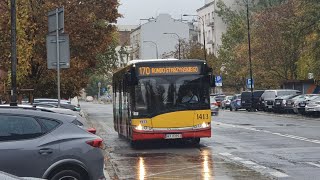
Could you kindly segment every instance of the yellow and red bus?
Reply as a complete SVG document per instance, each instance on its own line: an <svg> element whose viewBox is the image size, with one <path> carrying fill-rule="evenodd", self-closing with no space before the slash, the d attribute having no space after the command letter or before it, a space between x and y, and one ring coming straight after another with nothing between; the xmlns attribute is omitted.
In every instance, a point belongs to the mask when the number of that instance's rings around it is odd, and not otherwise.
<svg viewBox="0 0 320 180"><path fill-rule="evenodd" d="M167 59L165 60L134 60L126 67L116 72L113 76L113 101L114 123L114 128L120 135L129 139L133 144L138 141L158 139L186 139L191 140L196 144L200 142L200 138L211 137L211 116L209 92L214 83L212 72L204 60L185 60Z"/></svg>

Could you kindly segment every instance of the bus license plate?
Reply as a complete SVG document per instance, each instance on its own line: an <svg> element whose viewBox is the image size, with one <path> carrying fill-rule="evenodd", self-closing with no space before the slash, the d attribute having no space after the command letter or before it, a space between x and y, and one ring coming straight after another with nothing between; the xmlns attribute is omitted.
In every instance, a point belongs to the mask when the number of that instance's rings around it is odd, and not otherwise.
<svg viewBox="0 0 320 180"><path fill-rule="evenodd" d="M177 139L182 138L182 134L166 134L165 138L168 139Z"/></svg>

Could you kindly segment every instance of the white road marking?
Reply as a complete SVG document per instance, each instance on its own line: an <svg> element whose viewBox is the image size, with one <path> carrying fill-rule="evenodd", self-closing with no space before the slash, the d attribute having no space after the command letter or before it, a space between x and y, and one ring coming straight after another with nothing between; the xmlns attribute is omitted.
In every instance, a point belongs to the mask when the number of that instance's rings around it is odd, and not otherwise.
<svg viewBox="0 0 320 180"><path fill-rule="evenodd" d="M232 156L232 154L228 153L219 153L220 155L225 156Z"/></svg>
<svg viewBox="0 0 320 180"><path fill-rule="evenodd" d="M252 165L256 165L257 164L251 161L239 161L242 162L244 164Z"/></svg>
<svg viewBox="0 0 320 180"><path fill-rule="evenodd" d="M306 163L317 167L320 168L320 164L318 164L311 162L306 162Z"/></svg>
<svg viewBox="0 0 320 180"><path fill-rule="evenodd" d="M277 177L277 178L290 177L286 174L278 171L273 171L275 172L270 172L271 175Z"/></svg>
<svg viewBox="0 0 320 180"><path fill-rule="evenodd" d="M276 170L260 165L252 161L243 159L243 158L238 157L233 155L229 153L219 153L220 155L225 156L225 157L235 161L242 164L247 167L256 171L263 172L261 173L269 174L273 176L279 178L288 177L290 176L286 174Z"/></svg>
<svg viewBox="0 0 320 180"><path fill-rule="evenodd" d="M234 157L230 159L233 159L231 160L239 161L243 161L243 159L239 157Z"/></svg>
<svg viewBox="0 0 320 180"><path fill-rule="evenodd" d="M229 127L241 128L244 129L258 132L262 132L275 135L288 138L294 139L302 141L309 142L317 144L320 144L320 140L312 139L310 139L303 137L287 134L283 134L275 132L273 132L265 130L259 130L255 128L249 127L244 127L244 126L228 124L220 122L216 122L219 123L221 125L223 125Z"/></svg>

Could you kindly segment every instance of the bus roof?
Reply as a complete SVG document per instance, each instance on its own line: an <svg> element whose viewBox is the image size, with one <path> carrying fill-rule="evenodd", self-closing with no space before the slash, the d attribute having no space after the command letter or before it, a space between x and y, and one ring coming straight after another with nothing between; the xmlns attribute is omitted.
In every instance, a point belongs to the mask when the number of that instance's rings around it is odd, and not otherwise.
<svg viewBox="0 0 320 180"><path fill-rule="evenodd" d="M205 61L204 60L194 59L147 59L145 60L133 60L129 61L128 65L131 65L141 63L151 63L153 62L158 63L173 62L177 61L188 62L201 62L205 63Z"/></svg>

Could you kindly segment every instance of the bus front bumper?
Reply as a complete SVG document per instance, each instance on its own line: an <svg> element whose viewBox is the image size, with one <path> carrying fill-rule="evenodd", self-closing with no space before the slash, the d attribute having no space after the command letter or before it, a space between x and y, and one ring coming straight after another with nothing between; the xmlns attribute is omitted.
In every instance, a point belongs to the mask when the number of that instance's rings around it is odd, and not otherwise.
<svg viewBox="0 0 320 180"><path fill-rule="evenodd" d="M207 129L200 130L186 131L164 131L146 132L141 132L133 131L132 138L133 141L148 140L165 139L169 139L171 138L167 138L167 135L177 134L181 134L181 138L177 138L180 139L201 138L210 137L211 137L211 128L207 128Z"/></svg>

